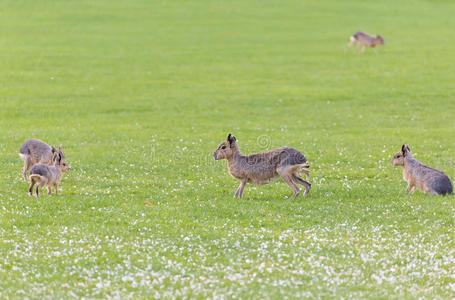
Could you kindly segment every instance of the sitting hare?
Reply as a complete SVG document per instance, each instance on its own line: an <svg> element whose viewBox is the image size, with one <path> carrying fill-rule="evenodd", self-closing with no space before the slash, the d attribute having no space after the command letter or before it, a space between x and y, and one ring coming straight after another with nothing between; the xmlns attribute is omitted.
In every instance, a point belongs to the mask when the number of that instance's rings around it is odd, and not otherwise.
<svg viewBox="0 0 455 300"><path fill-rule="evenodd" d="M408 182L406 193L413 193L416 188L426 193L434 195L440 195L451 194L453 190L452 184L448 176L441 171L424 165L414 158L413 157L409 148L408 145L403 145L401 150L394 155L392 162L392 166L403 166L403 179Z"/></svg>

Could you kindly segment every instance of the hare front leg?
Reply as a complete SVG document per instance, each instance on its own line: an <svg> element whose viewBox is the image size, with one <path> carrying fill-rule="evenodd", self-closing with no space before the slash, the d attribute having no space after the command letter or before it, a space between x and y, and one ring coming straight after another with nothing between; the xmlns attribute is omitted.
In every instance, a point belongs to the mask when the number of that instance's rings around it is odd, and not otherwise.
<svg viewBox="0 0 455 300"><path fill-rule="evenodd" d="M415 186L414 186L410 184L408 184L406 191L406 193L411 194L413 194L415 190Z"/></svg>
<svg viewBox="0 0 455 300"><path fill-rule="evenodd" d="M244 188L246 184L246 180L242 180L234 196L234 198L238 198L240 199L242 197Z"/></svg>

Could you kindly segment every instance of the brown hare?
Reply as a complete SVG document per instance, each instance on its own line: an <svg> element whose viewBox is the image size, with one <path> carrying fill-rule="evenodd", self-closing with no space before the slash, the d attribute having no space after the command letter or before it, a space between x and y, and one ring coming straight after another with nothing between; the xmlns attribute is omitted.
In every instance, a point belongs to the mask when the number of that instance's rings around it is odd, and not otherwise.
<svg viewBox="0 0 455 300"><path fill-rule="evenodd" d="M234 196L240 198L242 197L244 188L247 182L254 184L262 185L273 181L280 177L294 190L293 198L299 195L301 190L295 183L301 184L305 189L304 197L310 190L311 184L300 177L300 171L309 176L309 171L304 169L309 167L305 156L297 150L292 148L286 147L277 148L267 152L249 155L242 155L240 151L235 137L229 134L226 140L221 143L213 154L214 160L227 159L228 163L228 168L230 175L241 182Z"/></svg>
<svg viewBox="0 0 455 300"><path fill-rule="evenodd" d="M434 195L439 195L452 194L453 189L452 184L448 176L441 171L424 165L414 158L413 157L409 148L408 145L403 145L401 150L394 155L392 162L392 166L403 166L403 178L408 184L406 192L409 193L413 193L416 188L426 193Z"/></svg>
<svg viewBox="0 0 455 300"><path fill-rule="evenodd" d="M362 32L356 32L355 34L350 37L350 41L347 46L345 52L348 52L351 47L355 45L359 45L358 49L358 53L365 51L365 47L369 47L373 48L374 52L377 54L376 46L385 44L384 41L383 37L380 35L375 36Z"/></svg>
<svg viewBox="0 0 455 300"><path fill-rule="evenodd" d="M39 188L43 187L47 185L48 194L51 194L51 187L53 186L55 189L55 193L58 194L58 185L61 181L62 173L69 171L70 168L62 158L59 153L54 153L52 160L52 165L42 164L37 164L33 166L30 170L30 180L29 193L31 197L33 193L33 188L36 183L36 197L39 197Z"/></svg>

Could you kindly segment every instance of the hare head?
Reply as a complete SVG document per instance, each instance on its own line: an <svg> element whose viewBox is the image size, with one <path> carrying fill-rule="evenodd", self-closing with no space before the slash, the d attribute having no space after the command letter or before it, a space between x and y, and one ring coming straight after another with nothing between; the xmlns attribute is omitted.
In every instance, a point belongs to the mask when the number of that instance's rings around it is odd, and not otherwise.
<svg viewBox="0 0 455 300"><path fill-rule="evenodd" d="M219 145L216 150L213 154L213 156L215 160L228 159L232 157L236 151L238 151L237 145L236 143L236 139L233 135L229 134L226 140L219 144Z"/></svg>
<svg viewBox="0 0 455 300"><path fill-rule="evenodd" d="M410 155L411 152L410 149L407 144L403 145L401 151L397 152L394 156L392 161L392 165L395 166L403 166L404 164L404 160L406 156Z"/></svg>
<svg viewBox="0 0 455 300"><path fill-rule="evenodd" d="M62 145L60 145L60 146L58 149L54 147L53 146L51 150L53 155L52 158L52 164L57 167L63 172L66 172L70 170L70 168L68 164L66 163L63 152L62 151Z"/></svg>

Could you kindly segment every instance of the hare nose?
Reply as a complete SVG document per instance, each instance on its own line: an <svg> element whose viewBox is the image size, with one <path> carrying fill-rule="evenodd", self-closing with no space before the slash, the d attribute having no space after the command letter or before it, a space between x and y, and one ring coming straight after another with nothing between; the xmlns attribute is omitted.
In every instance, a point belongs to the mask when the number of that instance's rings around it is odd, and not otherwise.
<svg viewBox="0 0 455 300"><path fill-rule="evenodd" d="M214 160L217 160L216 153L215 151L213 154Z"/></svg>

